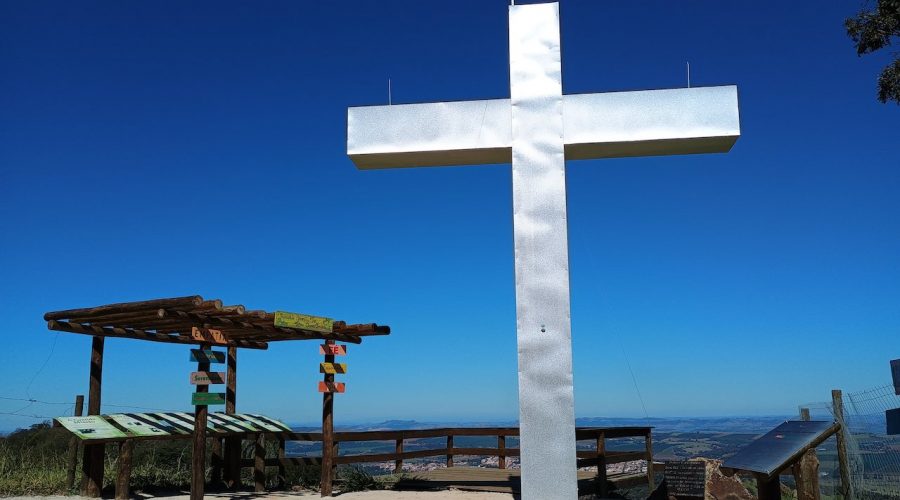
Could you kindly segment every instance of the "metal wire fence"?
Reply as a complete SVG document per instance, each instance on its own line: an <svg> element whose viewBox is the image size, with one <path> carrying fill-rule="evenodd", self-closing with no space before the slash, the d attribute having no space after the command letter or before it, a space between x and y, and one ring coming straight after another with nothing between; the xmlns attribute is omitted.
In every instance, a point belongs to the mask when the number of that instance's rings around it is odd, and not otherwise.
<svg viewBox="0 0 900 500"><path fill-rule="evenodd" d="M893 384L857 392L843 394L843 421L835 413L832 401L803 404L800 408L809 408L811 420L832 419L841 421L846 442L851 487L854 498L866 500L900 499L900 436L890 436L886 434L885 410L900 408L900 396L896 395ZM818 451L820 463L820 487L824 496L840 497L840 477L835 439L831 438L822 445Z"/></svg>

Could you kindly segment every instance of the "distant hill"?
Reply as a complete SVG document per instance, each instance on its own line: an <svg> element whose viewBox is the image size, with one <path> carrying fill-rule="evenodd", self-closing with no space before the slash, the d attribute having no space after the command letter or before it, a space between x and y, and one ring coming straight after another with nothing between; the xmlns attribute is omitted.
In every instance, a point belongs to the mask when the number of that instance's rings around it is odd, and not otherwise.
<svg viewBox="0 0 900 500"><path fill-rule="evenodd" d="M753 434L763 434L781 423L795 417L785 416L737 416L735 417L680 417L646 418L596 417L584 417L576 419L576 425L583 427L615 427L648 426L654 427L655 432L679 433L702 432L719 432ZM393 430L410 429L422 429L448 427L482 427L517 426L517 421L492 421L488 422L468 421L435 421L423 422L415 420L388 420L375 423L362 423L346 425L336 425L336 430L345 431ZM290 426L297 431L304 432L315 431L321 428L314 424L295 425Z"/></svg>

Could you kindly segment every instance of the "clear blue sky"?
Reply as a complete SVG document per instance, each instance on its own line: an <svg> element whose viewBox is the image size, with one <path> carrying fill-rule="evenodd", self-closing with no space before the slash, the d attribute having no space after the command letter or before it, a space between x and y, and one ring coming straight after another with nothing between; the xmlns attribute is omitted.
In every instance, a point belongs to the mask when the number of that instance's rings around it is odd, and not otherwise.
<svg viewBox="0 0 900 500"><path fill-rule="evenodd" d="M6 341L0 355L0 396L64 402L87 390L89 337L48 332L41 316L49 310L195 293L254 308L287 310L392 325L394 334L350 346L348 392L337 399L338 424L393 418L428 420L515 419L517 410L510 166L357 171L345 154L346 106L387 103L387 79L391 77L394 103L508 97L506 1L390 2L3 2L0 6L0 284ZM644 416L628 363L651 416L790 414L802 402L826 400L832 387L854 390L889 384L888 359L900 357L900 158L900 108L875 101L875 80L889 54L858 58L841 26L857 2L606 2L562 0L563 88L568 93L685 86L685 61L691 61L693 85L738 84L743 135L729 154L568 162L568 193L576 410L577 416ZM293 342L241 353L238 410L262 412L294 422L314 422L320 413L316 342ZM170 409L189 409L187 347L111 339L106 347L104 402ZM21 413L53 416L62 406L33 405ZM0 415L0 429L29 424L33 419ZM0 412L16 411L24 404L0 399Z"/></svg>

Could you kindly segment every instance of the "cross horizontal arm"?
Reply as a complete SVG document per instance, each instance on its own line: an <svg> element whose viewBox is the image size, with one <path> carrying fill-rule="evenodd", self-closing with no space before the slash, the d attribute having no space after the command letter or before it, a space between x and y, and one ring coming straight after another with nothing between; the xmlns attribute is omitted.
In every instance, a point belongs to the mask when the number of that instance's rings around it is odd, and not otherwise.
<svg viewBox="0 0 900 500"><path fill-rule="evenodd" d="M729 151L740 134L737 86L719 86L656 90L563 95L564 137L566 159L578 159L725 152ZM509 163L511 159L511 111L509 99L358 107L348 108L348 154L359 169Z"/></svg>

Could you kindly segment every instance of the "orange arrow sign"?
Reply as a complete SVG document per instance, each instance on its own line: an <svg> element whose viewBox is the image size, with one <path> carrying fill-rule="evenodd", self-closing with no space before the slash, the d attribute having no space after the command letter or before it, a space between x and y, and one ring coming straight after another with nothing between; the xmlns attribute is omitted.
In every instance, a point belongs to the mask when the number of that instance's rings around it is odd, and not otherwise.
<svg viewBox="0 0 900 500"><path fill-rule="evenodd" d="M324 393L345 393L345 383L339 382L332 382L318 381L318 391Z"/></svg>

